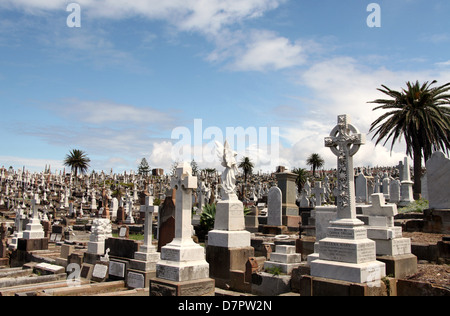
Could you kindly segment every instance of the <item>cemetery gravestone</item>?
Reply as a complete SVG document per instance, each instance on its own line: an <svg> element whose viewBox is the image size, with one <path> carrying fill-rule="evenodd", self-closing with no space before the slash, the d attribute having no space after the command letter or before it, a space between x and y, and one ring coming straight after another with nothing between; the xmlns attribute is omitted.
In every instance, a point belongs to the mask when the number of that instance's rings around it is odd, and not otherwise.
<svg viewBox="0 0 450 316"><path fill-rule="evenodd" d="M450 197L449 190L450 168L450 159L446 158L442 152L435 152L426 163L429 206L429 210L425 210L424 212L426 223L424 231L428 232L448 234L450 233Z"/></svg>
<svg viewBox="0 0 450 316"><path fill-rule="evenodd" d="M176 171L176 175L172 178L171 186L177 188L176 195L175 224L175 237L172 242L161 248L161 259L156 266L156 277L150 281L150 290L151 296L156 296L161 295L162 291L166 293L167 288L173 289L167 293L174 295L179 295L188 292L193 296L214 295L214 280L209 279L209 266L205 259L204 249L192 240L191 220L192 200L192 190L197 187L197 178L192 176L192 168L188 162L178 164Z"/></svg>
<svg viewBox="0 0 450 316"><path fill-rule="evenodd" d="M409 238L402 238L402 226L394 226L394 217L397 213L397 206L394 204L386 204L382 193L372 195L372 205L361 208L364 215L368 216L367 237L376 242L376 248L377 260L384 262L386 265L386 274L390 274L397 278L402 278L417 273L417 257L411 254L411 242Z"/></svg>
<svg viewBox="0 0 450 316"><path fill-rule="evenodd" d="M377 285L385 274L385 264L376 260L375 242L367 238L367 232L363 222L356 218L356 214L353 157L365 142L365 135L361 134L350 122L348 115L339 115L337 126L332 130L329 137L325 138L325 146L330 148L337 157L337 170L338 174L337 183L338 194L337 199L337 219L332 221L327 233L327 237L319 241L319 259L314 260L310 263L311 271L311 276L358 283L366 283Z"/></svg>
<svg viewBox="0 0 450 316"><path fill-rule="evenodd" d="M234 159L228 161L227 158L233 156L227 142L224 144L224 152L222 165L226 167L223 176L222 182L227 184L222 187L223 191L222 193L223 199L217 203L214 230L210 231L208 235L208 245L206 251L206 259L210 266L210 277L215 279L217 287L225 288L228 285L232 284L233 277L230 271L242 271L242 277L245 273L245 266L248 258L254 256L254 250L251 246L251 233L245 230L244 209L243 203L240 201L235 193L235 188L234 177L230 175L236 162ZM280 198L279 218L281 222L281 196ZM230 176L229 180L225 176Z"/></svg>

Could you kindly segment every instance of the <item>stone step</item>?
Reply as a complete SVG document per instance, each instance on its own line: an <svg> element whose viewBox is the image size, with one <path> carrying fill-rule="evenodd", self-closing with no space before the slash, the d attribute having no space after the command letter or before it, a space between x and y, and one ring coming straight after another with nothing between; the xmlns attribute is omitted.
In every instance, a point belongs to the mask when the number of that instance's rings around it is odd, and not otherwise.
<svg viewBox="0 0 450 316"><path fill-rule="evenodd" d="M276 245L275 249L275 253L286 254L294 254L296 250L295 246L287 245Z"/></svg>

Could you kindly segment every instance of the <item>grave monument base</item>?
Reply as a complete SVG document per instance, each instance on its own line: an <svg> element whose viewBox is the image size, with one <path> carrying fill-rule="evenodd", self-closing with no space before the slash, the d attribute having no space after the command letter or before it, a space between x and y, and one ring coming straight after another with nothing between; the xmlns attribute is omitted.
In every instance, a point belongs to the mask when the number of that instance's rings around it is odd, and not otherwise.
<svg viewBox="0 0 450 316"><path fill-rule="evenodd" d="M48 238L28 239L23 238L19 238L18 240L18 244L17 249L22 251L26 251L28 252L38 250L48 250L48 244L49 240Z"/></svg>
<svg viewBox="0 0 450 316"><path fill-rule="evenodd" d="M245 273L247 260L251 257L254 257L254 248L250 246L235 248L228 248L208 245L206 253L206 260L209 264L209 276L216 280L216 286L223 289L237 289L234 287L242 288L243 284L234 284L241 282L236 282L233 271Z"/></svg>
<svg viewBox="0 0 450 316"><path fill-rule="evenodd" d="M173 281L158 278L154 278L150 280L150 296L215 296L215 283L214 279L207 278L205 279L192 280L179 282Z"/></svg>
<svg viewBox="0 0 450 316"><path fill-rule="evenodd" d="M413 274L417 273L417 257L412 254L403 254L405 255L387 256L377 256L377 261L383 262L386 266L386 275L392 276L397 279L401 279Z"/></svg>
<svg viewBox="0 0 450 316"><path fill-rule="evenodd" d="M149 288L150 286L150 280L156 277L156 271L145 271L133 269L129 268L127 271L127 287L132 289L139 288Z"/></svg>
<svg viewBox="0 0 450 316"><path fill-rule="evenodd" d="M324 278L318 277L313 277L309 275L303 275L300 281L300 295L303 296L388 296L388 290L384 282L379 282L378 286L374 286L364 283L356 283Z"/></svg>
<svg viewBox="0 0 450 316"><path fill-rule="evenodd" d="M318 259L311 262L311 275L318 277L337 280L358 283L364 283L370 286L377 286L382 278L386 276L385 271L385 263L377 261L372 261L364 263L350 263Z"/></svg>

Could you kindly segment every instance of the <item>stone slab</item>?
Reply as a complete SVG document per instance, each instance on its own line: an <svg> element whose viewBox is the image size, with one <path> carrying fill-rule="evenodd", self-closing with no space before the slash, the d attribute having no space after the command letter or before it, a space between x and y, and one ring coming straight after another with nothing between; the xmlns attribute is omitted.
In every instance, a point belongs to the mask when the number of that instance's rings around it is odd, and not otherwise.
<svg viewBox="0 0 450 316"><path fill-rule="evenodd" d="M190 281L176 282L158 278L154 278L150 280L150 296L214 296L215 290L215 283L213 279L208 278Z"/></svg>
<svg viewBox="0 0 450 316"><path fill-rule="evenodd" d="M315 277L319 277L357 283L368 283L376 285L382 278L386 276L385 269L385 263L377 261L373 261L359 264L342 262L332 261L318 259L311 262L311 275Z"/></svg>
<svg viewBox="0 0 450 316"><path fill-rule="evenodd" d="M149 288L150 286L150 281L151 279L156 277L156 272L154 271L141 271L132 269L128 269L127 274L127 279L126 283L128 288L134 289L139 288Z"/></svg>
<svg viewBox="0 0 450 316"><path fill-rule="evenodd" d="M407 254L411 254L411 242L410 238L395 238L397 239L383 240L374 240L376 243L376 251L377 255L385 255L394 256Z"/></svg>
<svg viewBox="0 0 450 316"><path fill-rule="evenodd" d="M397 279L402 279L414 274L417 273L417 257L412 254L404 254L406 255L390 256L377 256L377 261L384 262L386 266L386 274L393 277Z"/></svg>
<svg viewBox="0 0 450 316"><path fill-rule="evenodd" d="M245 230L239 231L229 231L217 230L213 230L208 233L208 245L212 246L230 248L236 248L247 247L251 245L251 233Z"/></svg>
<svg viewBox="0 0 450 316"><path fill-rule="evenodd" d="M158 278L170 281L179 282L194 280L205 279L209 278L209 264L204 260L181 262L163 260L159 260L156 266L156 274Z"/></svg>

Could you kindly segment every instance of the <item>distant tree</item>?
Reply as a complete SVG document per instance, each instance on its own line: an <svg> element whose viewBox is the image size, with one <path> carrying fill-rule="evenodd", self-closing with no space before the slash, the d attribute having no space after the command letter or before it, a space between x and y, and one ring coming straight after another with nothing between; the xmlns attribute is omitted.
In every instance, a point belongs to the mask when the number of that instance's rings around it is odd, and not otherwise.
<svg viewBox="0 0 450 316"><path fill-rule="evenodd" d="M301 193L302 190L305 183L306 183L308 176L308 172L306 169L302 168L295 168L291 171L296 174L297 174L297 177L295 181L297 185L298 191L298 193Z"/></svg>
<svg viewBox="0 0 450 316"><path fill-rule="evenodd" d="M313 177L315 177L315 173L317 169L323 167L324 163L324 159L318 154L316 153L312 153L307 159L306 163L310 166L312 167L313 175Z"/></svg>
<svg viewBox="0 0 450 316"><path fill-rule="evenodd" d="M244 184L243 189L242 196L245 197L245 188L247 184L248 175L251 175L254 167L254 165L250 158L248 157L243 157L241 161L238 166L239 169L240 167L243 171L244 175L244 180L245 186Z"/></svg>
<svg viewBox="0 0 450 316"><path fill-rule="evenodd" d="M382 84L383 89L377 89L391 98L389 99L378 99L369 103L380 104L372 110L382 109L387 111L372 123L369 132L375 132L372 139L377 138L376 145L385 138L384 146L391 138L391 152L396 141L400 141L402 135L406 143L406 154L412 157L414 162L414 183L413 187L414 199L420 199L421 192L422 157L427 161L435 150L447 150L450 148L450 109L448 106L450 103L450 83L437 87L430 87L438 81L426 82L420 85L417 80L416 83L406 82L407 88L400 91L392 90Z"/></svg>
<svg viewBox="0 0 450 316"><path fill-rule="evenodd" d="M243 157L241 161L238 166L238 167L242 169L244 173L244 182L247 183L248 174L249 175L251 175L254 167L254 165L250 158L248 157Z"/></svg>
<svg viewBox="0 0 450 316"><path fill-rule="evenodd" d="M145 157L141 161L140 165L138 167L138 173L139 175L148 176L150 174L151 170L149 165Z"/></svg>
<svg viewBox="0 0 450 316"><path fill-rule="evenodd" d="M76 149L72 149L66 157L64 161L64 165L70 167L73 172L75 172L75 178L77 178L79 172L83 174L85 174L87 171L89 167L90 160L87 156L87 155L84 151Z"/></svg>

